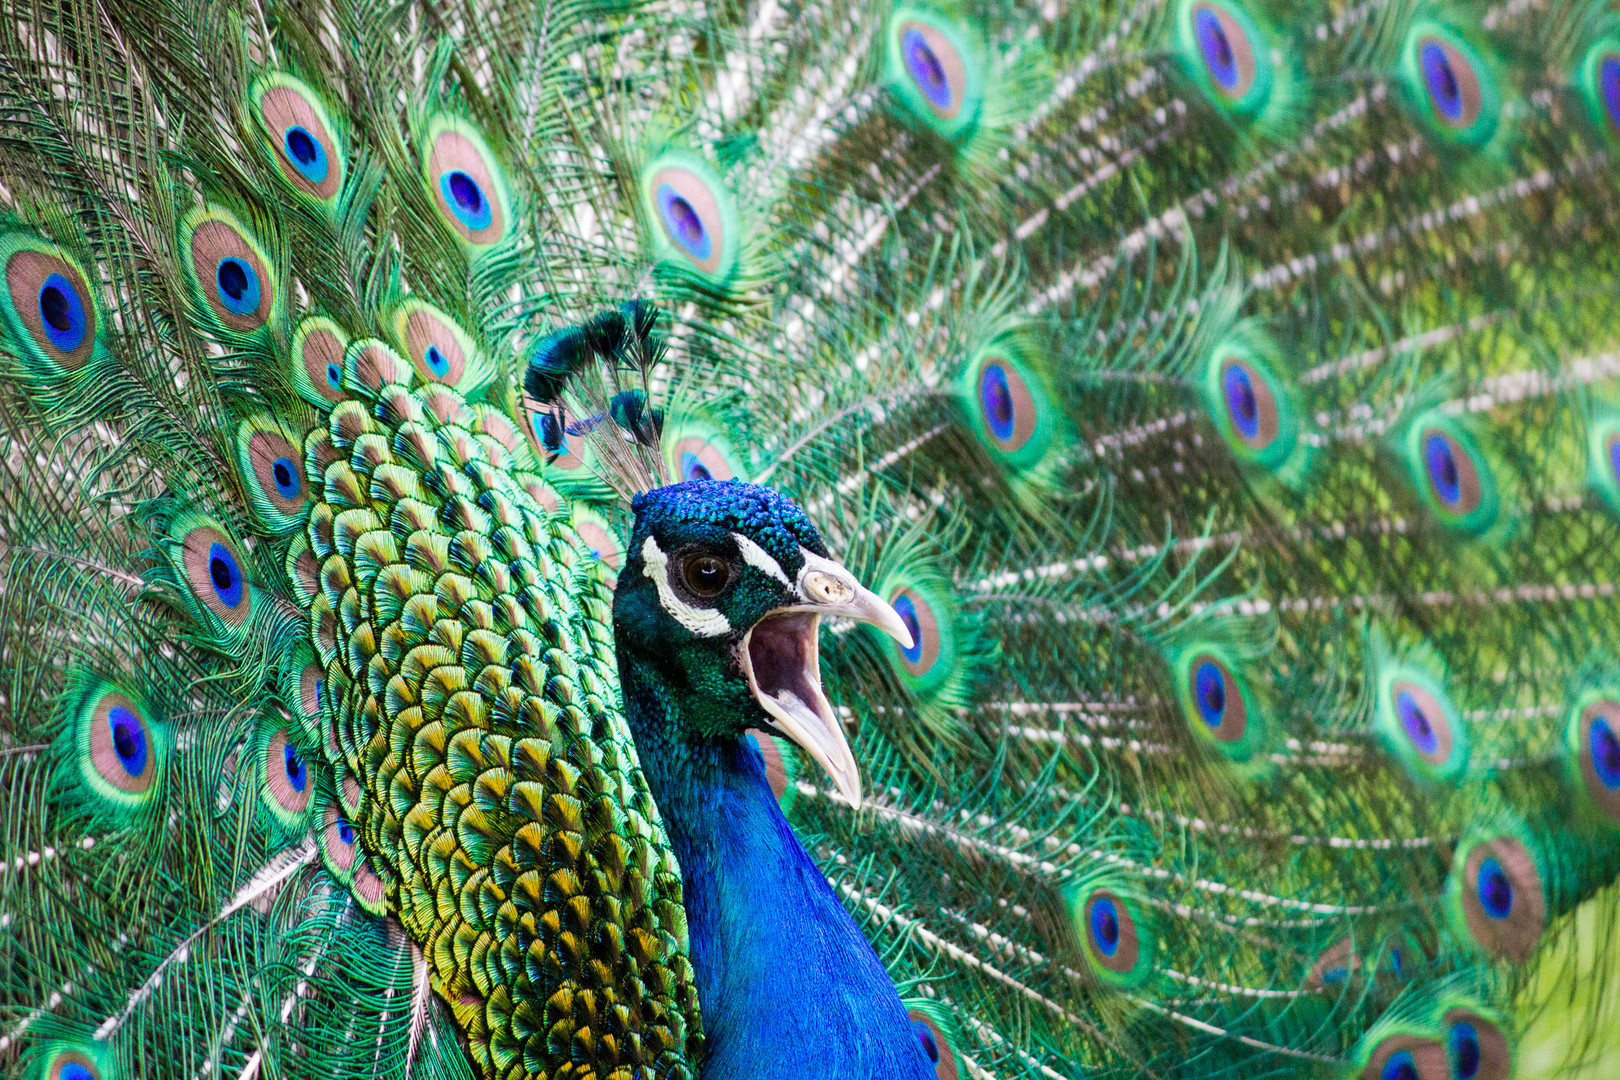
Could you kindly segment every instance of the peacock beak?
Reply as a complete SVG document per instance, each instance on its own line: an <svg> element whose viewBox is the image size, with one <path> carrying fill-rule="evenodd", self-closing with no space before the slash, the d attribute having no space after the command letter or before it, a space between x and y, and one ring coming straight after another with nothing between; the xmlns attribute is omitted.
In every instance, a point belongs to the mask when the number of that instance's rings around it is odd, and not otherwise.
<svg viewBox="0 0 1620 1080"><path fill-rule="evenodd" d="M827 559L805 551L806 563L796 587L803 601L771 612L746 632L738 656L752 692L777 729L812 756L822 766L846 800L857 809L863 801L859 772L842 728L823 691L819 666L819 625L823 615L842 616L879 627L909 649L914 642L908 628L895 610L877 595L858 583L847 570Z"/></svg>

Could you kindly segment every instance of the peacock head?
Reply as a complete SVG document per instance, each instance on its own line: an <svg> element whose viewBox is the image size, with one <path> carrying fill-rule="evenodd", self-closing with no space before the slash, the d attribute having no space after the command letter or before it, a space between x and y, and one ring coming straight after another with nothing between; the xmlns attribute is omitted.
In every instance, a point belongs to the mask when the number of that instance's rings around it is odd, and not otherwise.
<svg viewBox="0 0 1620 1080"><path fill-rule="evenodd" d="M678 729L668 736L696 743L738 738L749 728L766 726L790 738L820 763L850 803L861 802L859 774L843 731L821 687L818 634L821 616L834 615L874 624L910 648L911 634L895 610L829 557L818 531L796 503L769 489L736 481L693 480L638 494L633 503L635 521L626 565L619 577L614 600L615 634L620 657L658 674L663 692L679 696Z"/></svg>

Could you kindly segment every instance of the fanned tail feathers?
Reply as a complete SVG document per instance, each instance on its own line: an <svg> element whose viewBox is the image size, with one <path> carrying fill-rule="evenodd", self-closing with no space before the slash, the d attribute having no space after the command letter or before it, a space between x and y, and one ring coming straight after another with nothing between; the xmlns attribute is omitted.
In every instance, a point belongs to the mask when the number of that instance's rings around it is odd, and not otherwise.
<svg viewBox="0 0 1620 1080"><path fill-rule="evenodd" d="M914 632L910 649L861 628L830 627L822 664L873 797L857 812L784 741L757 735L788 816L891 972L943 1077L1206 1076L1506 1077L1529 1074L1524 1041L1591 1006L1551 995L1569 927L1607 921L1620 862L1620 411L1613 155L1620 142L1620 23L1592 2L1176 0L1024 6L967 3L206 3L59 2L8 12L0 28L0 802L0 1063L56 1080L133 1076L697 1077L703 1046L676 866L620 716L608 608L622 552L623 477L753 479L787 491ZM569 376L600 360L634 376L594 405L562 392Z"/></svg>

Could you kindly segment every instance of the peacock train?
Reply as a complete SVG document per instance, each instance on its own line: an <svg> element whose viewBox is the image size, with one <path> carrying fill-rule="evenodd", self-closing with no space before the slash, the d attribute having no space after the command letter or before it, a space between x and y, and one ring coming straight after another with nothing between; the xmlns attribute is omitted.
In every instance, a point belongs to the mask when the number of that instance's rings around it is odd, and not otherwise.
<svg viewBox="0 0 1620 1080"><path fill-rule="evenodd" d="M33 1080L1607 1080L1620 1071L1620 233L1620 8L1599 0L0 0L0 1074Z"/></svg>

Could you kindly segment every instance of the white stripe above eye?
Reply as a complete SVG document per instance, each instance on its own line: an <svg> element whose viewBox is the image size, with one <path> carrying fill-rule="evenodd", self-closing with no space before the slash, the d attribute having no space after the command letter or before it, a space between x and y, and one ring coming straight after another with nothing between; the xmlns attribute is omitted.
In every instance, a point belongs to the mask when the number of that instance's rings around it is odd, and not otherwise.
<svg viewBox="0 0 1620 1080"><path fill-rule="evenodd" d="M793 585L786 575L777 560L756 543L746 536L733 532L732 537L738 546L741 555L745 563L773 577L786 587L792 589Z"/></svg>
<svg viewBox="0 0 1620 1080"><path fill-rule="evenodd" d="M644 542L641 552L644 563L643 573L655 584L661 606L679 623L694 634L701 637L716 637L730 633L732 627L724 614L715 610L696 607L686 603L673 589L669 581L669 558L659 547L654 537L649 535Z"/></svg>

